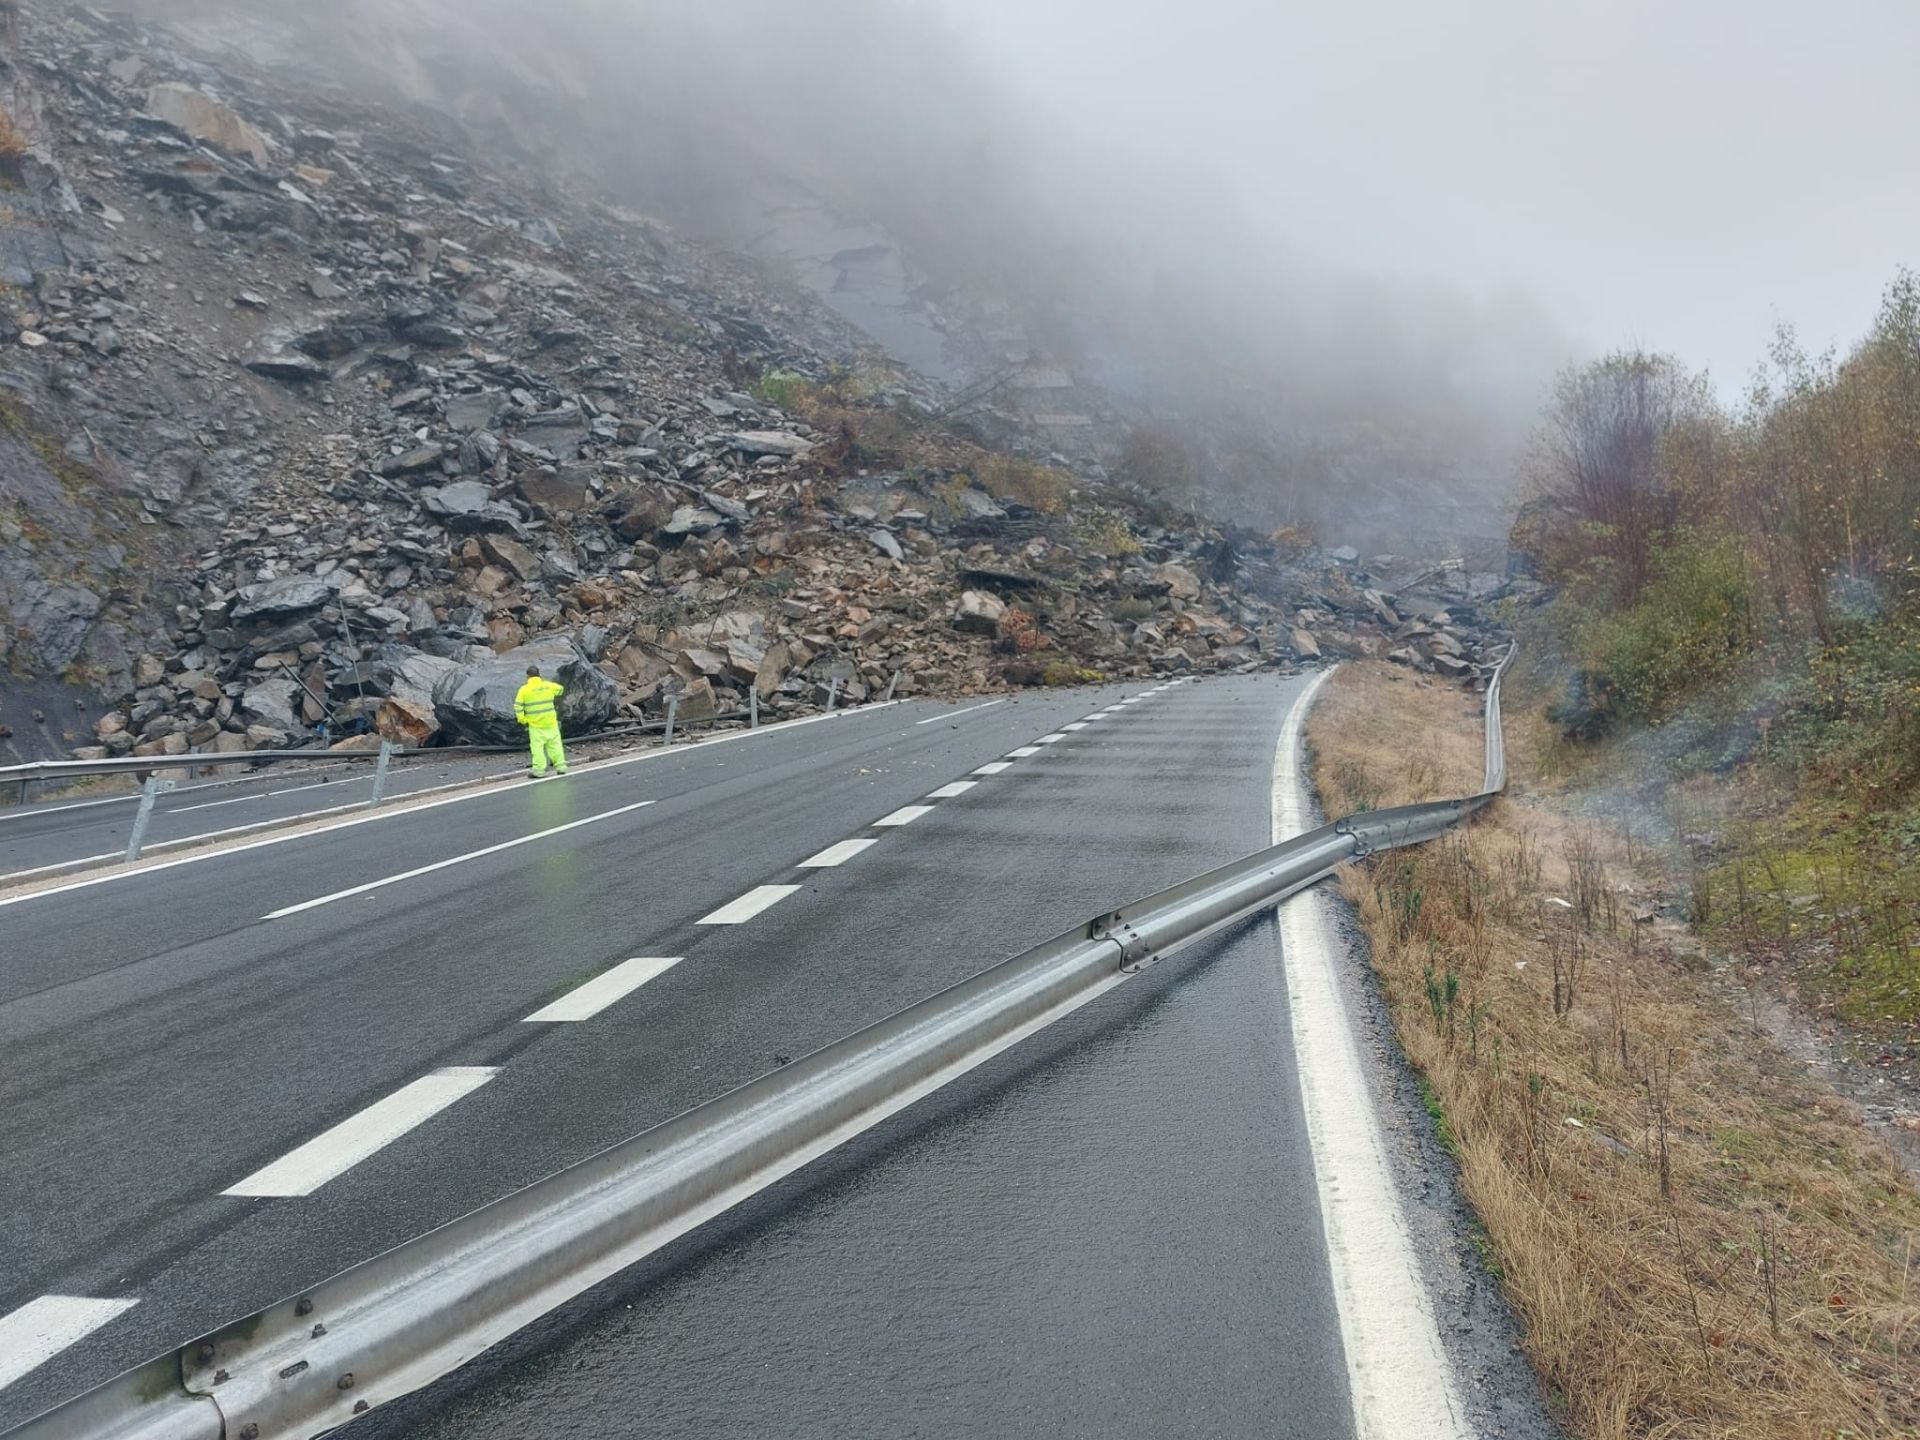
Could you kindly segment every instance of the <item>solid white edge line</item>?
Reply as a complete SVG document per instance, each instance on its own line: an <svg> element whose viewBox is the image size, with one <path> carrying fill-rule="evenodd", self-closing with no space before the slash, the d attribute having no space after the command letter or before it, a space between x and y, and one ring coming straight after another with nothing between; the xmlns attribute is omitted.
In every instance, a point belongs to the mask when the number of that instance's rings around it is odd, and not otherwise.
<svg viewBox="0 0 1920 1440"><path fill-rule="evenodd" d="M922 726L956 718L1008 702L1006 697L957 710L946 712L913 723L917 726Z"/></svg>
<svg viewBox="0 0 1920 1440"><path fill-rule="evenodd" d="M45 1294L0 1317L0 1391L137 1304L136 1298L105 1299Z"/></svg>
<svg viewBox="0 0 1920 1440"><path fill-rule="evenodd" d="M1012 768L1012 761L994 761L976 768L972 773L976 775L988 776L1001 774Z"/></svg>
<svg viewBox="0 0 1920 1440"><path fill-rule="evenodd" d="M1471 1440L1471 1433L1401 1207L1364 1067L1336 974L1345 952L1330 921L1328 898L1311 888L1282 903L1277 911L1298 1076L1346 1361L1358 1440ZM1276 843L1310 829L1314 818L1301 765L1304 719L1330 670L1321 672L1297 698L1282 727L1274 761L1271 833Z"/></svg>
<svg viewBox="0 0 1920 1440"><path fill-rule="evenodd" d="M877 827L898 827L910 824L932 812L933 806L915 804L902 807L872 823Z"/></svg>
<svg viewBox="0 0 1920 1440"><path fill-rule="evenodd" d="M753 918L804 887L794 884L772 884L758 886L699 920L696 924L706 926L741 924Z"/></svg>
<svg viewBox="0 0 1920 1440"><path fill-rule="evenodd" d="M877 837L861 837L841 841L800 862L798 868L808 869L831 868L840 866L879 842Z"/></svg>
<svg viewBox="0 0 1920 1440"><path fill-rule="evenodd" d="M590 1019L681 962L683 957L637 957L627 960L592 978L525 1018L524 1023L577 1023Z"/></svg>
<svg viewBox="0 0 1920 1440"><path fill-rule="evenodd" d="M446 805L496 796L545 782L528 779L483 787L424 804L370 812L335 824L291 834L277 835L240 845L214 848L175 859L75 881L21 895L0 897L0 908L271 846L331 834L355 826L417 814ZM853 710L835 711L723 734L684 745L654 749L637 755L575 765L573 775L590 774L669 756L680 756L696 750L818 723L869 715L905 703L899 700L876 702ZM201 843L227 834L260 828L260 824L294 824L342 809L365 809L365 801L346 806L191 837L191 843ZM437 789L482 785L480 779L414 792L403 798L432 793ZM92 860L112 860L119 856L107 853L44 869L66 868ZM15 883L36 871L0 875L0 886Z"/></svg>
<svg viewBox="0 0 1920 1440"><path fill-rule="evenodd" d="M366 1107L222 1192L230 1196L265 1198L303 1197L352 1169L493 1078L498 1066L445 1067L415 1080Z"/></svg>
<svg viewBox="0 0 1920 1440"><path fill-rule="evenodd" d="M946 784L929 793L925 798L930 799L947 799L957 797L976 787L979 782L975 780L961 780Z"/></svg>
<svg viewBox="0 0 1920 1440"><path fill-rule="evenodd" d="M588 825L654 805L655 801L647 800L614 809L446 859L427 865L325 895L276 910L261 917L265 921L277 920L453 867Z"/></svg>

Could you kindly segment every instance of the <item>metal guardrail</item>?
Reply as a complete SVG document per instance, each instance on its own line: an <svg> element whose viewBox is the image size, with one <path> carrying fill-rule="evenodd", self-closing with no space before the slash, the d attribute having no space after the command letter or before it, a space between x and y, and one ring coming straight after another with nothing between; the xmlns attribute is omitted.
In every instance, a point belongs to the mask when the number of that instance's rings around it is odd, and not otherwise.
<svg viewBox="0 0 1920 1440"><path fill-rule="evenodd" d="M1487 789L1475 796L1346 817L1100 917L817 1052L111 1381L10 1433L23 1440L305 1440L444 1376L525 1325L1099 996L1163 957L1281 901L1360 856L1437 837L1492 801L1505 782L1497 674L1488 691Z"/></svg>

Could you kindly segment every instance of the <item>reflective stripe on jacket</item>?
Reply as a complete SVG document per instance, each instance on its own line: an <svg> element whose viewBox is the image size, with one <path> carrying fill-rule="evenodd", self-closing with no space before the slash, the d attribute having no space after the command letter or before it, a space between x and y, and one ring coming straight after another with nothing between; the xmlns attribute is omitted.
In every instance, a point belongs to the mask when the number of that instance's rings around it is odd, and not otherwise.
<svg viewBox="0 0 1920 1440"><path fill-rule="evenodd" d="M543 728L557 725L557 699L565 693L565 686L539 677L529 677L516 695L514 705L515 720L531 728Z"/></svg>

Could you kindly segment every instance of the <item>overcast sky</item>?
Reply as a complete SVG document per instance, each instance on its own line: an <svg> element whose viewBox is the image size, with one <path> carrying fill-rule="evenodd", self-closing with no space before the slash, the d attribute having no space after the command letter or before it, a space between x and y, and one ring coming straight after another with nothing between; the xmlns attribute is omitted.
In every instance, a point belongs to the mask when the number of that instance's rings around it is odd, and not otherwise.
<svg viewBox="0 0 1920 1440"><path fill-rule="evenodd" d="M1401 277L1433 274L1494 296L1514 286L1533 292L1579 341L1596 350L1633 342L1675 351L1736 389L1760 357L1776 320L1792 320L1810 345L1843 344L1861 333L1895 268L1920 261L1920 0L1269 0L920 0L944 13L1038 103L1116 152L1167 153L1230 175L1247 210L1308 256Z"/></svg>

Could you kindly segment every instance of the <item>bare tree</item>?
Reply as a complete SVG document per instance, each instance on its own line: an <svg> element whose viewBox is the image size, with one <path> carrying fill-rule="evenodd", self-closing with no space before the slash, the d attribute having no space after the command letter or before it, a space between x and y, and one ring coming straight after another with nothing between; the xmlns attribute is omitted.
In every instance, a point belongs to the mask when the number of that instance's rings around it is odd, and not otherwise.
<svg viewBox="0 0 1920 1440"><path fill-rule="evenodd" d="M1679 450L1711 443L1715 410L1704 379L1690 374L1672 358L1635 351L1619 353L1561 375L1530 455L1531 526L1523 522L1521 540L1549 570L1564 573L1595 567L1617 603L1630 603L1650 578L1656 538L1673 524L1679 507L1674 472Z"/></svg>

